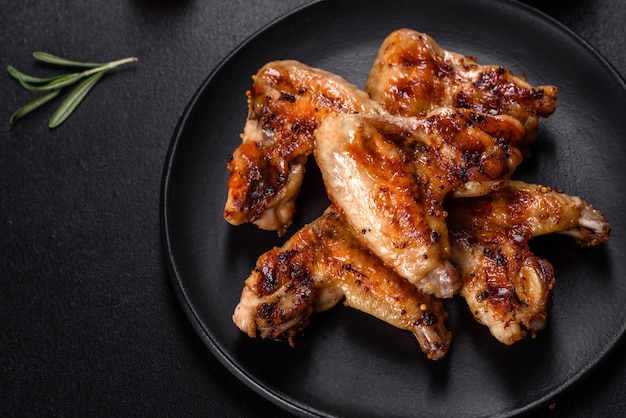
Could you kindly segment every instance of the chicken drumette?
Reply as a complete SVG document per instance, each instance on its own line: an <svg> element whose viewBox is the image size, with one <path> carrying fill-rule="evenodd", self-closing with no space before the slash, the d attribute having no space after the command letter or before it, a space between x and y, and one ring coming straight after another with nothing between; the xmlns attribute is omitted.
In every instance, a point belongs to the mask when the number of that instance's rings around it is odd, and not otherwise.
<svg viewBox="0 0 626 418"><path fill-rule="evenodd" d="M609 236L609 225L599 211L578 197L568 195L545 186L528 184L518 181L511 181L508 188L481 197L462 199L451 199L447 207L449 215L447 220L452 248L451 260L462 276L463 285L460 292L477 321L488 327L492 335L503 343L509 345L545 327L555 282L554 271L549 262L534 255L529 248L528 241L535 236L553 233L561 233L573 236L581 246L594 246L606 241Z"/></svg>

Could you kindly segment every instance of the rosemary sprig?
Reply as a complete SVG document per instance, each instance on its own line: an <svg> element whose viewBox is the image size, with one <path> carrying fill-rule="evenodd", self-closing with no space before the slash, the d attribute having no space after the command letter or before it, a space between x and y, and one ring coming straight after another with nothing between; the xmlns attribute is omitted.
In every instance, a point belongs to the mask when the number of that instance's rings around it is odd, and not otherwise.
<svg viewBox="0 0 626 418"><path fill-rule="evenodd" d="M93 88L106 72L121 65L137 61L138 57L131 57L104 63L83 62L75 61L44 52L36 51L32 56L37 60L49 64L64 67L74 67L81 68L85 70L44 78L31 76L22 72L11 66L7 66L7 73L14 78L27 90L46 93L18 109L10 118L11 124L53 99L66 87L74 84L85 78L62 102L51 118L48 124L50 128L55 128L65 121Z"/></svg>

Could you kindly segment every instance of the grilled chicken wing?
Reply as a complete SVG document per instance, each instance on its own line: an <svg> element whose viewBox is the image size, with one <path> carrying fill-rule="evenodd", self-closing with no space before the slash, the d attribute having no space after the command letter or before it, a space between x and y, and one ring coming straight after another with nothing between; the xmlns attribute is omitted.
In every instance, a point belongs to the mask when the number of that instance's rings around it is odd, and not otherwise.
<svg viewBox="0 0 626 418"><path fill-rule="evenodd" d="M598 245L608 239L610 227L599 211L579 198L543 186L527 184L519 181L511 181L509 187L486 196L466 199L452 199L448 207L449 215L447 219L452 247L451 259L463 277L461 293L477 321L487 326L493 336L503 343L509 345L545 327L555 281L553 268L549 262L533 255L527 243L534 236L558 232L572 235L581 246Z"/></svg>
<svg viewBox="0 0 626 418"><path fill-rule="evenodd" d="M331 206L322 216L297 232L280 248L275 248L259 257L256 267L246 281L239 303L235 309L233 320L240 329L251 337L260 333L261 337L275 339L286 338L293 345L295 336L307 325L311 314L331 308L344 298L346 305L368 313L398 328L410 331L415 335L424 353L431 359L435 360L444 356L450 344L451 334L444 325L448 315L442 301L420 292L413 286L398 276L363 246L357 234L344 220L340 211Z"/></svg>
<svg viewBox="0 0 626 418"><path fill-rule="evenodd" d="M323 177L329 197L346 215L347 220L360 236L365 245L401 276L407 279L422 291L441 297L450 297L458 290L460 283L455 270L448 261L450 250L443 201L449 193L460 196L482 194L506 185L509 176L522 159L514 144L521 140L524 131L517 120L504 116L487 116L464 109L441 108L422 118L405 118L386 115L339 115L326 118L318 129L315 156Z"/></svg>
<svg viewBox="0 0 626 418"><path fill-rule="evenodd" d="M275 61L267 64L259 70L248 93L248 115L242 136L243 142L236 150L228 161L230 176L228 182L228 196L224 211L224 218L234 226L246 222L253 222L262 229L276 230L282 235L291 223L296 199L303 179L305 162L313 150L315 141L313 133L321 120L329 114L342 113L371 113L380 111L380 106L356 87L337 75L318 69L311 68L297 61Z"/></svg>
<svg viewBox="0 0 626 418"><path fill-rule="evenodd" d="M525 144L532 142L537 137L538 116L547 117L556 110L557 87L549 85L534 87L501 66L491 65L483 66L478 64L475 58L444 50L428 35L408 29L400 29L390 34L382 43L366 83L365 90L376 101L382 104L390 113L405 116L419 115L440 106L447 106L467 108L484 113L510 115L519 120L525 127Z"/></svg>

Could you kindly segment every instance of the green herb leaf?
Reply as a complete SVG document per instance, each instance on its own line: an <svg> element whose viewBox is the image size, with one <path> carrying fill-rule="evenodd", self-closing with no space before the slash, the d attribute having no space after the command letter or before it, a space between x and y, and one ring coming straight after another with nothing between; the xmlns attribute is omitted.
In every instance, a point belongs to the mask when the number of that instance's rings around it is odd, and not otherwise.
<svg viewBox="0 0 626 418"><path fill-rule="evenodd" d="M66 97L49 121L49 127L54 128L60 125L67 119L95 85L102 77L105 73L105 70L92 75L85 80L74 90Z"/></svg>
<svg viewBox="0 0 626 418"><path fill-rule="evenodd" d="M104 63L100 63L80 62L67 59L45 52L37 51L33 53L33 57L39 61L54 65L74 67L93 68L98 67L104 65Z"/></svg>
<svg viewBox="0 0 626 418"><path fill-rule="evenodd" d="M41 92L42 91L56 90L75 83L86 75L83 73L72 73L55 77L49 82L45 84L37 86L29 83L19 79L21 85L27 89L31 91Z"/></svg>
<svg viewBox="0 0 626 418"><path fill-rule="evenodd" d="M24 116L30 113L43 105L57 96L58 96L61 90L55 90L34 100L18 109L16 112L11 115L10 120L11 125Z"/></svg>
<svg viewBox="0 0 626 418"><path fill-rule="evenodd" d="M38 84L50 82L59 77L60 76L56 76L44 78L36 77L25 74L18 70L14 66L7 66L7 71L11 76L19 81L23 81L27 83L31 83Z"/></svg>

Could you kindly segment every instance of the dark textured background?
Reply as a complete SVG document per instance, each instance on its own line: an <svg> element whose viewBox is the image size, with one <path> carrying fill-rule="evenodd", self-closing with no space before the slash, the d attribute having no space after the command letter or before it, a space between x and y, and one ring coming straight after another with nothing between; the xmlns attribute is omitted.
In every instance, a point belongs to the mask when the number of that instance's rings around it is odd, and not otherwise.
<svg viewBox="0 0 626 418"><path fill-rule="evenodd" d="M189 99L211 71L230 51L264 25L309 1L179 0L45 1L3 1L0 10L0 60L3 68L10 64L30 73L44 73L49 69L35 65L30 52L42 50L83 60L106 60L138 55L141 61L105 78L70 119L57 130L49 130L46 123L54 107L44 108L12 126L7 122L11 113L33 97L2 71L0 75L0 369L0 416L25 415L287 416L284 412L254 393L234 377L213 357L189 324L176 299L167 276L161 244L159 206L161 176L169 142L177 122ZM591 43L624 77L626 70L626 2L610 0L532 1L527 2L553 17ZM538 410L537 416L622 416L626 410L626 342L622 342L604 364L557 401L555 410Z"/></svg>

